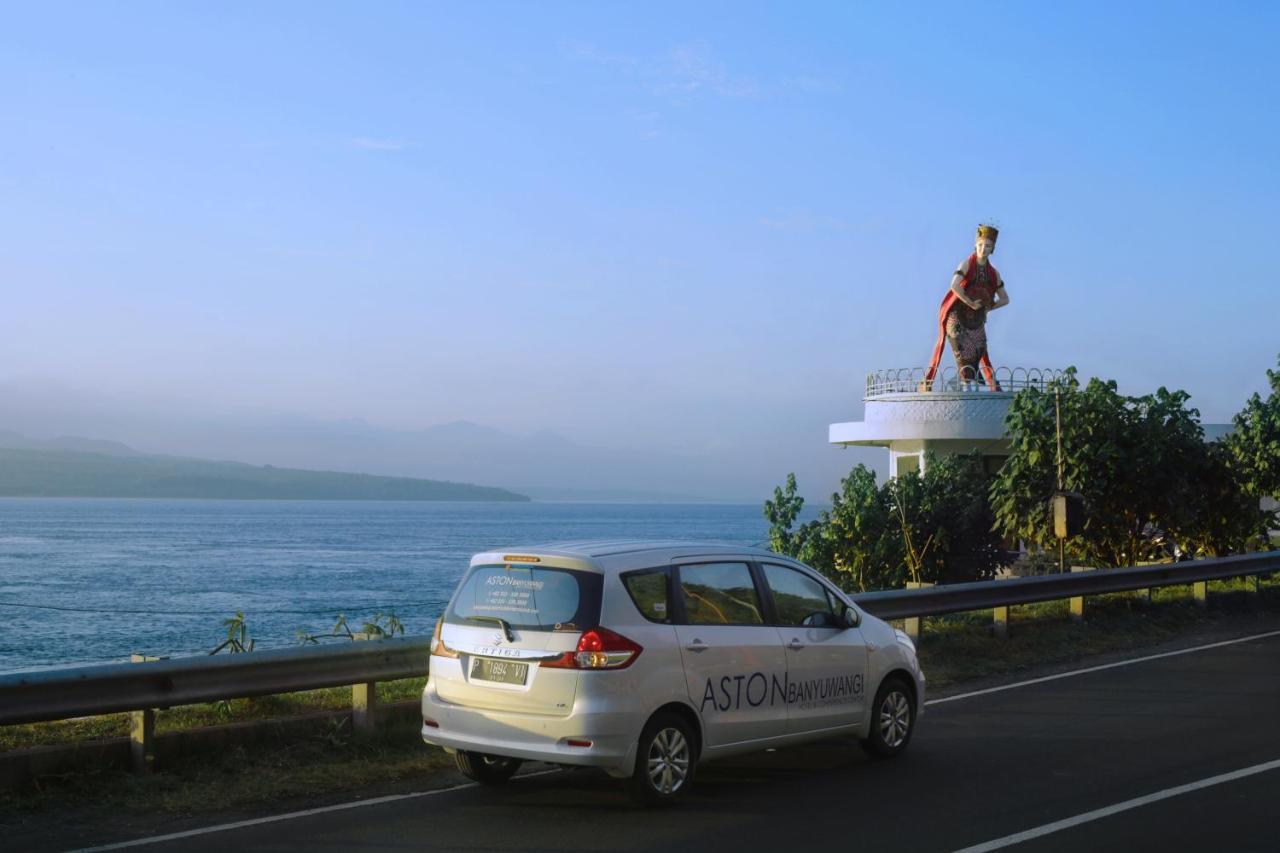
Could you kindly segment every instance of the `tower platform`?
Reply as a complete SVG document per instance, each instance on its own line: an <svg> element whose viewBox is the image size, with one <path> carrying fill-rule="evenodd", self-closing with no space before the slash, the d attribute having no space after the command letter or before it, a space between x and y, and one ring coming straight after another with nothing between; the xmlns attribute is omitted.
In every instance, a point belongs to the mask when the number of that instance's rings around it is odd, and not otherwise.
<svg viewBox="0 0 1280 853"><path fill-rule="evenodd" d="M829 443L847 446L881 446L890 449L890 475L923 470L926 452L947 455L981 452L986 467L994 473L1007 457L1009 447L1004 422L1015 392L1030 387L1043 388L1061 373L1055 369L1001 368L996 369L997 391L978 383L960 382L953 370L940 372L931 383L925 381L923 367L876 371L868 375L864 401L864 420L829 425Z"/></svg>

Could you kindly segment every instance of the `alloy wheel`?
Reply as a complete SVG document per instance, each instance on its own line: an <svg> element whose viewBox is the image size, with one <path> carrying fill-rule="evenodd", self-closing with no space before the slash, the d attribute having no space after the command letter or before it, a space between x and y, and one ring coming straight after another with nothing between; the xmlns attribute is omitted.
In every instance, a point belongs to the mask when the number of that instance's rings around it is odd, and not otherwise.
<svg viewBox="0 0 1280 853"><path fill-rule="evenodd" d="M659 731L652 740L648 753L647 766L649 779L654 789L664 795L673 794L681 788L687 778L690 761L689 743L684 734L678 729L670 727Z"/></svg>
<svg viewBox="0 0 1280 853"><path fill-rule="evenodd" d="M879 709L879 731L881 739L888 748L895 749L904 743L910 730L911 720L911 709L909 700L905 694L898 690L892 690L885 697Z"/></svg>

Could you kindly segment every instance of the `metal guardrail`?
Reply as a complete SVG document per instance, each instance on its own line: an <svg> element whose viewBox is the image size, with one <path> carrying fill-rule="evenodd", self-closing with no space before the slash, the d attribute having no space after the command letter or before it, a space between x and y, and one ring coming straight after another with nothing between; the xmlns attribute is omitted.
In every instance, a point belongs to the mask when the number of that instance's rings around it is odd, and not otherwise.
<svg viewBox="0 0 1280 853"><path fill-rule="evenodd" d="M354 643L340 647L310 647L213 656L186 657L140 663L124 663L0 675L0 726L191 704L424 676L427 672L430 637L408 637Z"/></svg>
<svg viewBox="0 0 1280 853"><path fill-rule="evenodd" d="M868 612L882 619L913 618L991 609L1068 598L1089 596L1266 574L1280 571L1280 552L1266 552L1214 559L1131 568L1048 575L969 583L944 585L921 589L876 591L853 596L855 601Z"/></svg>
<svg viewBox="0 0 1280 853"><path fill-rule="evenodd" d="M870 399L888 394L935 391L975 393L990 393L978 375L961 377L954 366L940 368L930 384L925 381L927 370L921 367L877 370L867 374L864 399ZM993 372L1002 392L1014 392L1028 388L1045 389L1063 373L1059 369L1045 368L997 367ZM964 384L969 384L973 390L965 391Z"/></svg>
<svg viewBox="0 0 1280 853"><path fill-rule="evenodd" d="M430 639L426 637L408 637L356 643L339 648L313 647L83 667L0 675L0 726L148 709L424 676L427 672ZM1280 551L1182 563L939 586L925 589L891 590L854 595L854 600L868 612L882 619L913 618L1008 607L1022 604L1280 572Z"/></svg>

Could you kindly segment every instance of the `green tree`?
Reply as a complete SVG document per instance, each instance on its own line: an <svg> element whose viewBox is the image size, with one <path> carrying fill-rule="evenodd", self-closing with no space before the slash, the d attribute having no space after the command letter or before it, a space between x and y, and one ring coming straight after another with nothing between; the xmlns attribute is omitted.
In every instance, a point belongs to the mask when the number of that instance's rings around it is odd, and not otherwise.
<svg viewBox="0 0 1280 853"><path fill-rule="evenodd" d="M1087 516L1082 534L1067 541L1068 551L1096 567L1126 566L1162 556L1160 533L1204 549L1236 548L1241 544L1234 531L1245 521L1244 504L1232 498L1231 478L1221 470L1221 458L1205 444L1198 411L1188 406L1188 394L1163 388L1139 398L1120 395L1115 382L1092 379L1082 389L1073 367L1047 389L1025 389L1012 400L1007 422L1013 452L990 489L997 527L1006 535L1045 549L1056 547L1050 505L1058 480L1055 402L1061 414L1062 486L1085 497ZM1216 478L1216 489L1203 488L1198 476ZM1224 516L1212 524L1207 520L1215 514Z"/></svg>
<svg viewBox="0 0 1280 853"><path fill-rule="evenodd" d="M1265 547L1269 515L1260 508L1258 499L1244 487L1228 445L1224 442L1214 442L1203 445L1198 458L1189 461L1187 473L1192 489L1173 516L1164 526L1183 553L1198 557L1218 557Z"/></svg>
<svg viewBox="0 0 1280 853"><path fill-rule="evenodd" d="M911 472L886 481L890 499L901 521L908 568L913 580L943 583L990 579L1005 557L1001 539L995 531L995 518L990 505L989 492L992 478L984 472L981 454L965 456L938 456L927 454L922 475Z"/></svg>
<svg viewBox="0 0 1280 853"><path fill-rule="evenodd" d="M875 472L859 464L842 480L840 491L832 495L831 508L803 526L794 526L804 501L797 494L794 475L789 475L785 488L776 488L773 500L765 502L765 516L769 519L771 548L809 563L849 591L900 587L907 580L942 582L972 580L993 576L1001 554L987 497L989 482L977 457L928 457L923 475L911 472L878 484Z"/></svg>
<svg viewBox="0 0 1280 853"><path fill-rule="evenodd" d="M1264 399L1257 392L1251 396L1244 408L1234 419L1234 430L1225 440L1226 449L1241 486L1250 495L1256 498L1267 496L1280 498L1280 369L1266 371L1271 393Z"/></svg>
<svg viewBox="0 0 1280 853"><path fill-rule="evenodd" d="M841 481L841 491L832 495L832 509L821 513L817 529L807 550L810 563L830 577L846 590L858 591L899 586L907 579L900 521L896 518L888 490L877 485L875 472L860 463Z"/></svg>
<svg viewBox="0 0 1280 853"><path fill-rule="evenodd" d="M792 528L799 516L804 504L804 498L798 494L797 480L794 473L789 473L784 487L775 487L773 499L764 503L764 515L770 524L769 533L770 548L776 553L797 557L803 548L804 540L811 528L807 525L794 530Z"/></svg>

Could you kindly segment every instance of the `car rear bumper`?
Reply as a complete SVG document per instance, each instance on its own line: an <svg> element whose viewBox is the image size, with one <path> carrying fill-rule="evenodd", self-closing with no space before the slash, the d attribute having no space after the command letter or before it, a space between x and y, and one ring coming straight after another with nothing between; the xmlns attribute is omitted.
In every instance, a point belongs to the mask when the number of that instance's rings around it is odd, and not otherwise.
<svg viewBox="0 0 1280 853"><path fill-rule="evenodd" d="M557 716L471 708L442 700L429 683L424 691L421 704L424 723L421 731L424 742L450 750L462 750L557 764L598 767L629 775L634 763L634 751L640 734L634 713L585 707L580 700L569 715Z"/></svg>

